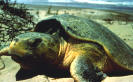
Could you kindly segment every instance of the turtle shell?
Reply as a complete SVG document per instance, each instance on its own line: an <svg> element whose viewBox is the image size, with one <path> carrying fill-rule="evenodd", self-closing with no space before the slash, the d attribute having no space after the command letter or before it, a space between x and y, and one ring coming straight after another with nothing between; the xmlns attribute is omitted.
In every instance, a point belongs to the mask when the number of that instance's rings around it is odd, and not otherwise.
<svg viewBox="0 0 133 82"><path fill-rule="evenodd" d="M97 43L98 44L103 47L109 57L117 64L126 69L131 70L133 71L133 56L132 49L122 40L112 32L110 30L103 26L91 20L75 16L69 15L63 14L65 15L58 15L51 17L48 18L38 23L34 31L38 32L49 33L51 34L52 33L62 29L64 30L63 32L67 33L69 36L75 39L80 40L91 42Z"/></svg>

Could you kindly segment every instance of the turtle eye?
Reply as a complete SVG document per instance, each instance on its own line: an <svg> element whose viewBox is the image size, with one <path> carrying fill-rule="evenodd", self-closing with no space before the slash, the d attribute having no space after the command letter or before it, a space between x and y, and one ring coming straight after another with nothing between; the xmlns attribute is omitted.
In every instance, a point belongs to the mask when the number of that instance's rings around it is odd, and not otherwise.
<svg viewBox="0 0 133 82"><path fill-rule="evenodd" d="M42 39L40 38L34 38L36 39L31 39L30 38L29 43L32 48L36 48L39 44L40 42L41 44Z"/></svg>

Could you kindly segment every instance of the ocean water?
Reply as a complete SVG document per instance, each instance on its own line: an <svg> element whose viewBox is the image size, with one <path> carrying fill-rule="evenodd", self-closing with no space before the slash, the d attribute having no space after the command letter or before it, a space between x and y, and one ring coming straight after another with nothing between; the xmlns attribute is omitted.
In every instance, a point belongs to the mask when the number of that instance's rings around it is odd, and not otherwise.
<svg viewBox="0 0 133 82"><path fill-rule="evenodd" d="M128 13L133 15L133 4L130 3L129 5L129 1L127 5L127 3L122 3L118 2L114 3L110 2L110 5L109 3L107 4L91 3L85 3L71 2L28 2L24 4L42 5L55 6L60 6L71 7L86 8L99 9L106 10L110 10L122 12Z"/></svg>

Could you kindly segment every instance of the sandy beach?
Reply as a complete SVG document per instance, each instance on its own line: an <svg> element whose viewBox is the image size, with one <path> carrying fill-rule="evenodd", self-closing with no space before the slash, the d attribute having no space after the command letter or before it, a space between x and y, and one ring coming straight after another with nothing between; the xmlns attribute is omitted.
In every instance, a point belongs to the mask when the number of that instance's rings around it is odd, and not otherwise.
<svg viewBox="0 0 133 82"><path fill-rule="evenodd" d="M50 6L34 5L33 5L26 5L27 8L29 8L29 12L35 16L35 18L34 20L36 23L48 17L55 15L64 14L68 14L82 17L90 19L99 23L103 25L109 29L117 35L123 40L132 48L133 48L133 16L124 13L109 11L92 9L84 8L65 7ZM0 82L44 82L49 82L46 77L42 75L39 75L33 78L27 80L19 81L15 81L15 75L16 73L19 69L19 65L12 61L13 62L8 62L12 60L8 57L2 57L5 61L6 67L7 68L1 71L0 72ZM51 80L49 79L53 79L51 78L47 78L52 82L73 82L73 80L72 79L68 79L67 81L60 80L62 81L53 80ZM8 81L7 81L7 77L8 77Z"/></svg>

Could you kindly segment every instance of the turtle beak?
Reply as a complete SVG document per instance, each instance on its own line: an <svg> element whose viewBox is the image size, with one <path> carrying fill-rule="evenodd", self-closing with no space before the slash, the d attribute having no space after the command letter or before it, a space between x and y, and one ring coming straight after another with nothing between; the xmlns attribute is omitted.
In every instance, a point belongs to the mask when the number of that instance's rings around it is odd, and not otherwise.
<svg viewBox="0 0 133 82"><path fill-rule="evenodd" d="M9 54L9 47L10 46L6 47L0 50L0 56L11 56L11 54Z"/></svg>

